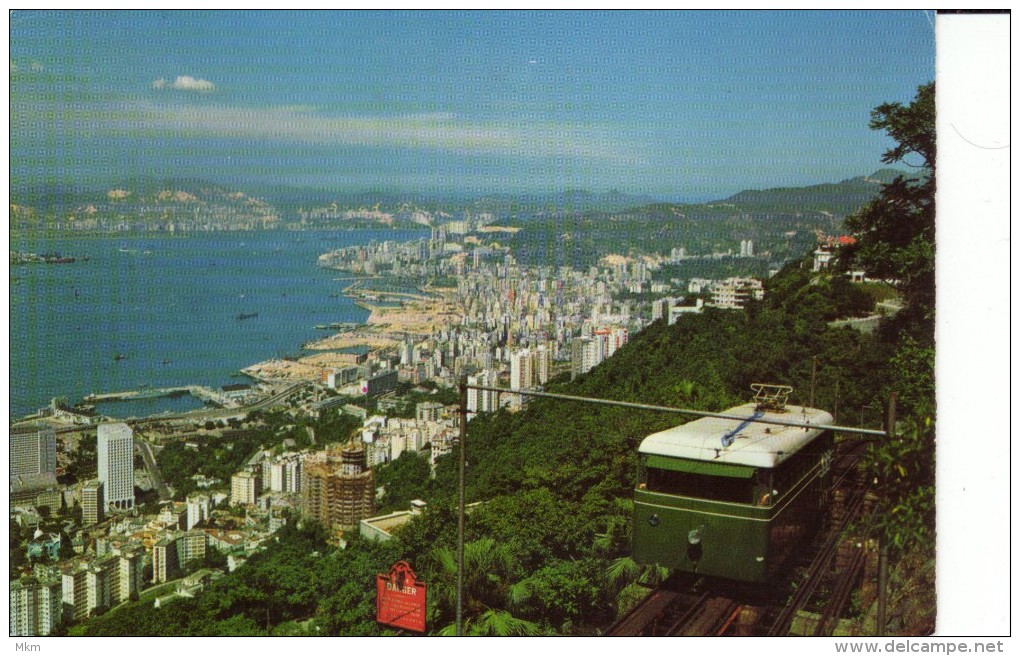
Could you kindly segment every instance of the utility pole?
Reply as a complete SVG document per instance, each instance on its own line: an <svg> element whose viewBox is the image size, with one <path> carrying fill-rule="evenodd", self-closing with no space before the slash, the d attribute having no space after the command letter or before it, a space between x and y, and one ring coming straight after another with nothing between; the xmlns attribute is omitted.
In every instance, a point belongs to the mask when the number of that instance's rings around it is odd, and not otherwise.
<svg viewBox="0 0 1020 656"><path fill-rule="evenodd" d="M889 441L896 437L896 431L895 427L896 421L896 416L897 392L891 392L889 398L886 422L886 437Z"/></svg>
<svg viewBox="0 0 1020 656"><path fill-rule="evenodd" d="M815 389L816 377L817 355L812 357L812 362L811 379L809 399L808 406L813 408L814 406Z"/></svg>
<svg viewBox="0 0 1020 656"><path fill-rule="evenodd" d="M876 621L876 636L883 636L885 631L888 576L888 544L882 543L880 551L878 581L878 591ZM889 398L886 422L886 440L893 440L896 435L896 411L897 393L891 392Z"/></svg>
<svg viewBox="0 0 1020 656"><path fill-rule="evenodd" d="M462 616L463 600L464 556L465 493L466 448L467 434L467 395L467 377L462 377L459 385L460 399L459 451L458 508L457 576L456 611L456 636L463 636L463 620Z"/></svg>

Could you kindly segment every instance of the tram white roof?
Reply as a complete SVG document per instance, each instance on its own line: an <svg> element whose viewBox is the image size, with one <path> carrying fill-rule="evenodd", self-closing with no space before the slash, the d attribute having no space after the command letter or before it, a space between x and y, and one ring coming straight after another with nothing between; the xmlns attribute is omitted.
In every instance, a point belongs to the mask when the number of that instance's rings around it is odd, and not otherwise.
<svg viewBox="0 0 1020 656"><path fill-rule="evenodd" d="M764 468L773 468L798 451L820 434L822 430L753 422L747 423L742 419L726 419L714 417L705 417L647 436L640 445L639 453L703 461L708 461ZM832 415L819 409L788 405L784 412L764 411L760 418L822 425L834 423ZM725 410L722 414L749 419L755 415L756 407L753 402ZM729 447L723 447L722 438L738 428Z"/></svg>

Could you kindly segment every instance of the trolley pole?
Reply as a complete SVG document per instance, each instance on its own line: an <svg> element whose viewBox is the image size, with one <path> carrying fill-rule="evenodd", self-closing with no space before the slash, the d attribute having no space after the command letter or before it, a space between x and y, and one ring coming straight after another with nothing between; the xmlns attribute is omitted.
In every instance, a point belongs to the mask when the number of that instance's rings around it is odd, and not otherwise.
<svg viewBox="0 0 1020 656"><path fill-rule="evenodd" d="M467 428L467 378L463 376L459 384L460 400L459 451L458 506L457 576L456 609L456 636L463 636L462 610L463 604L464 556L465 493L466 448Z"/></svg>

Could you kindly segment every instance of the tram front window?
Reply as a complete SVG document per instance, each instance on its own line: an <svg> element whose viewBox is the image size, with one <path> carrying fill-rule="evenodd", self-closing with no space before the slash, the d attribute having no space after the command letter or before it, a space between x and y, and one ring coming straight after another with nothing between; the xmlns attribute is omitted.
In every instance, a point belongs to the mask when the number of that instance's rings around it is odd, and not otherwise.
<svg viewBox="0 0 1020 656"><path fill-rule="evenodd" d="M748 478L699 474L648 467L647 472L647 490L652 492L736 503L750 503L752 499L752 480Z"/></svg>

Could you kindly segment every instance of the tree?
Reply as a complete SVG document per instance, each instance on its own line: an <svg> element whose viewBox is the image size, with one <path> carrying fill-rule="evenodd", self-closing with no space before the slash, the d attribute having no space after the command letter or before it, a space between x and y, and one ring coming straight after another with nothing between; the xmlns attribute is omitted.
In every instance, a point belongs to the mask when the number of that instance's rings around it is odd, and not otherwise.
<svg viewBox="0 0 1020 656"><path fill-rule="evenodd" d="M464 627L466 635L493 635L497 636L538 635L541 629L533 623L513 616L507 608L524 595L519 582L520 570L508 545L497 543L491 539L483 539L464 544ZM435 583L432 588L437 594L440 617L448 622L456 615L457 561L455 550L446 547L433 550L432 555L435 566ZM439 630L439 635L453 635L457 629L454 622Z"/></svg>
<svg viewBox="0 0 1020 656"><path fill-rule="evenodd" d="M873 277L893 279L905 302L905 309L883 326L883 338L897 348L889 363L890 389L899 392L902 421L896 437L879 441L871 448L866 465L870 476L877 481L882 498L879 527L883 540L895 549L930 549L934 527L934 436L935 381L934 371L935 259L935 83L920 86L911 104L884 103L872 112L870 128L885 131L897 144L882 156L885 163L899 162L924 168L919 179L909 179L899 176L857 214L845 220L858 242L840 252L840 267L861 266ZM918 156L921 162L907 161Z"/></svg>
<svg viewBox="0 0 1020 656"><path fill-rule="evenodd" d="M425 497L431 478L431 468L428 460L420 454L412 451L405 451L395 460L377 469L377 484L385 488L384 507L394 510L406 510L412 500Z"/></svg>
<svg viewBox="0 0 1020 656"><path fill-rule="evenodd" d="M885 131L897 144L883 154L882 161L889 164L900 163L921 169L919 178L909 179L901 175L885 186L876 198L854 215L847 217L845 224L857 242L840 250L839 261L841 269L862 268L872 277L892 280L907 304L907 317L922 324L927 332L933 324L935 308L935 175L936 155L935 103L935 82L918 87L917 95L909 105L898 103L885 103L872 110L870 128ZM907 161L913 157L920 157L920 162Z"/></svg>

